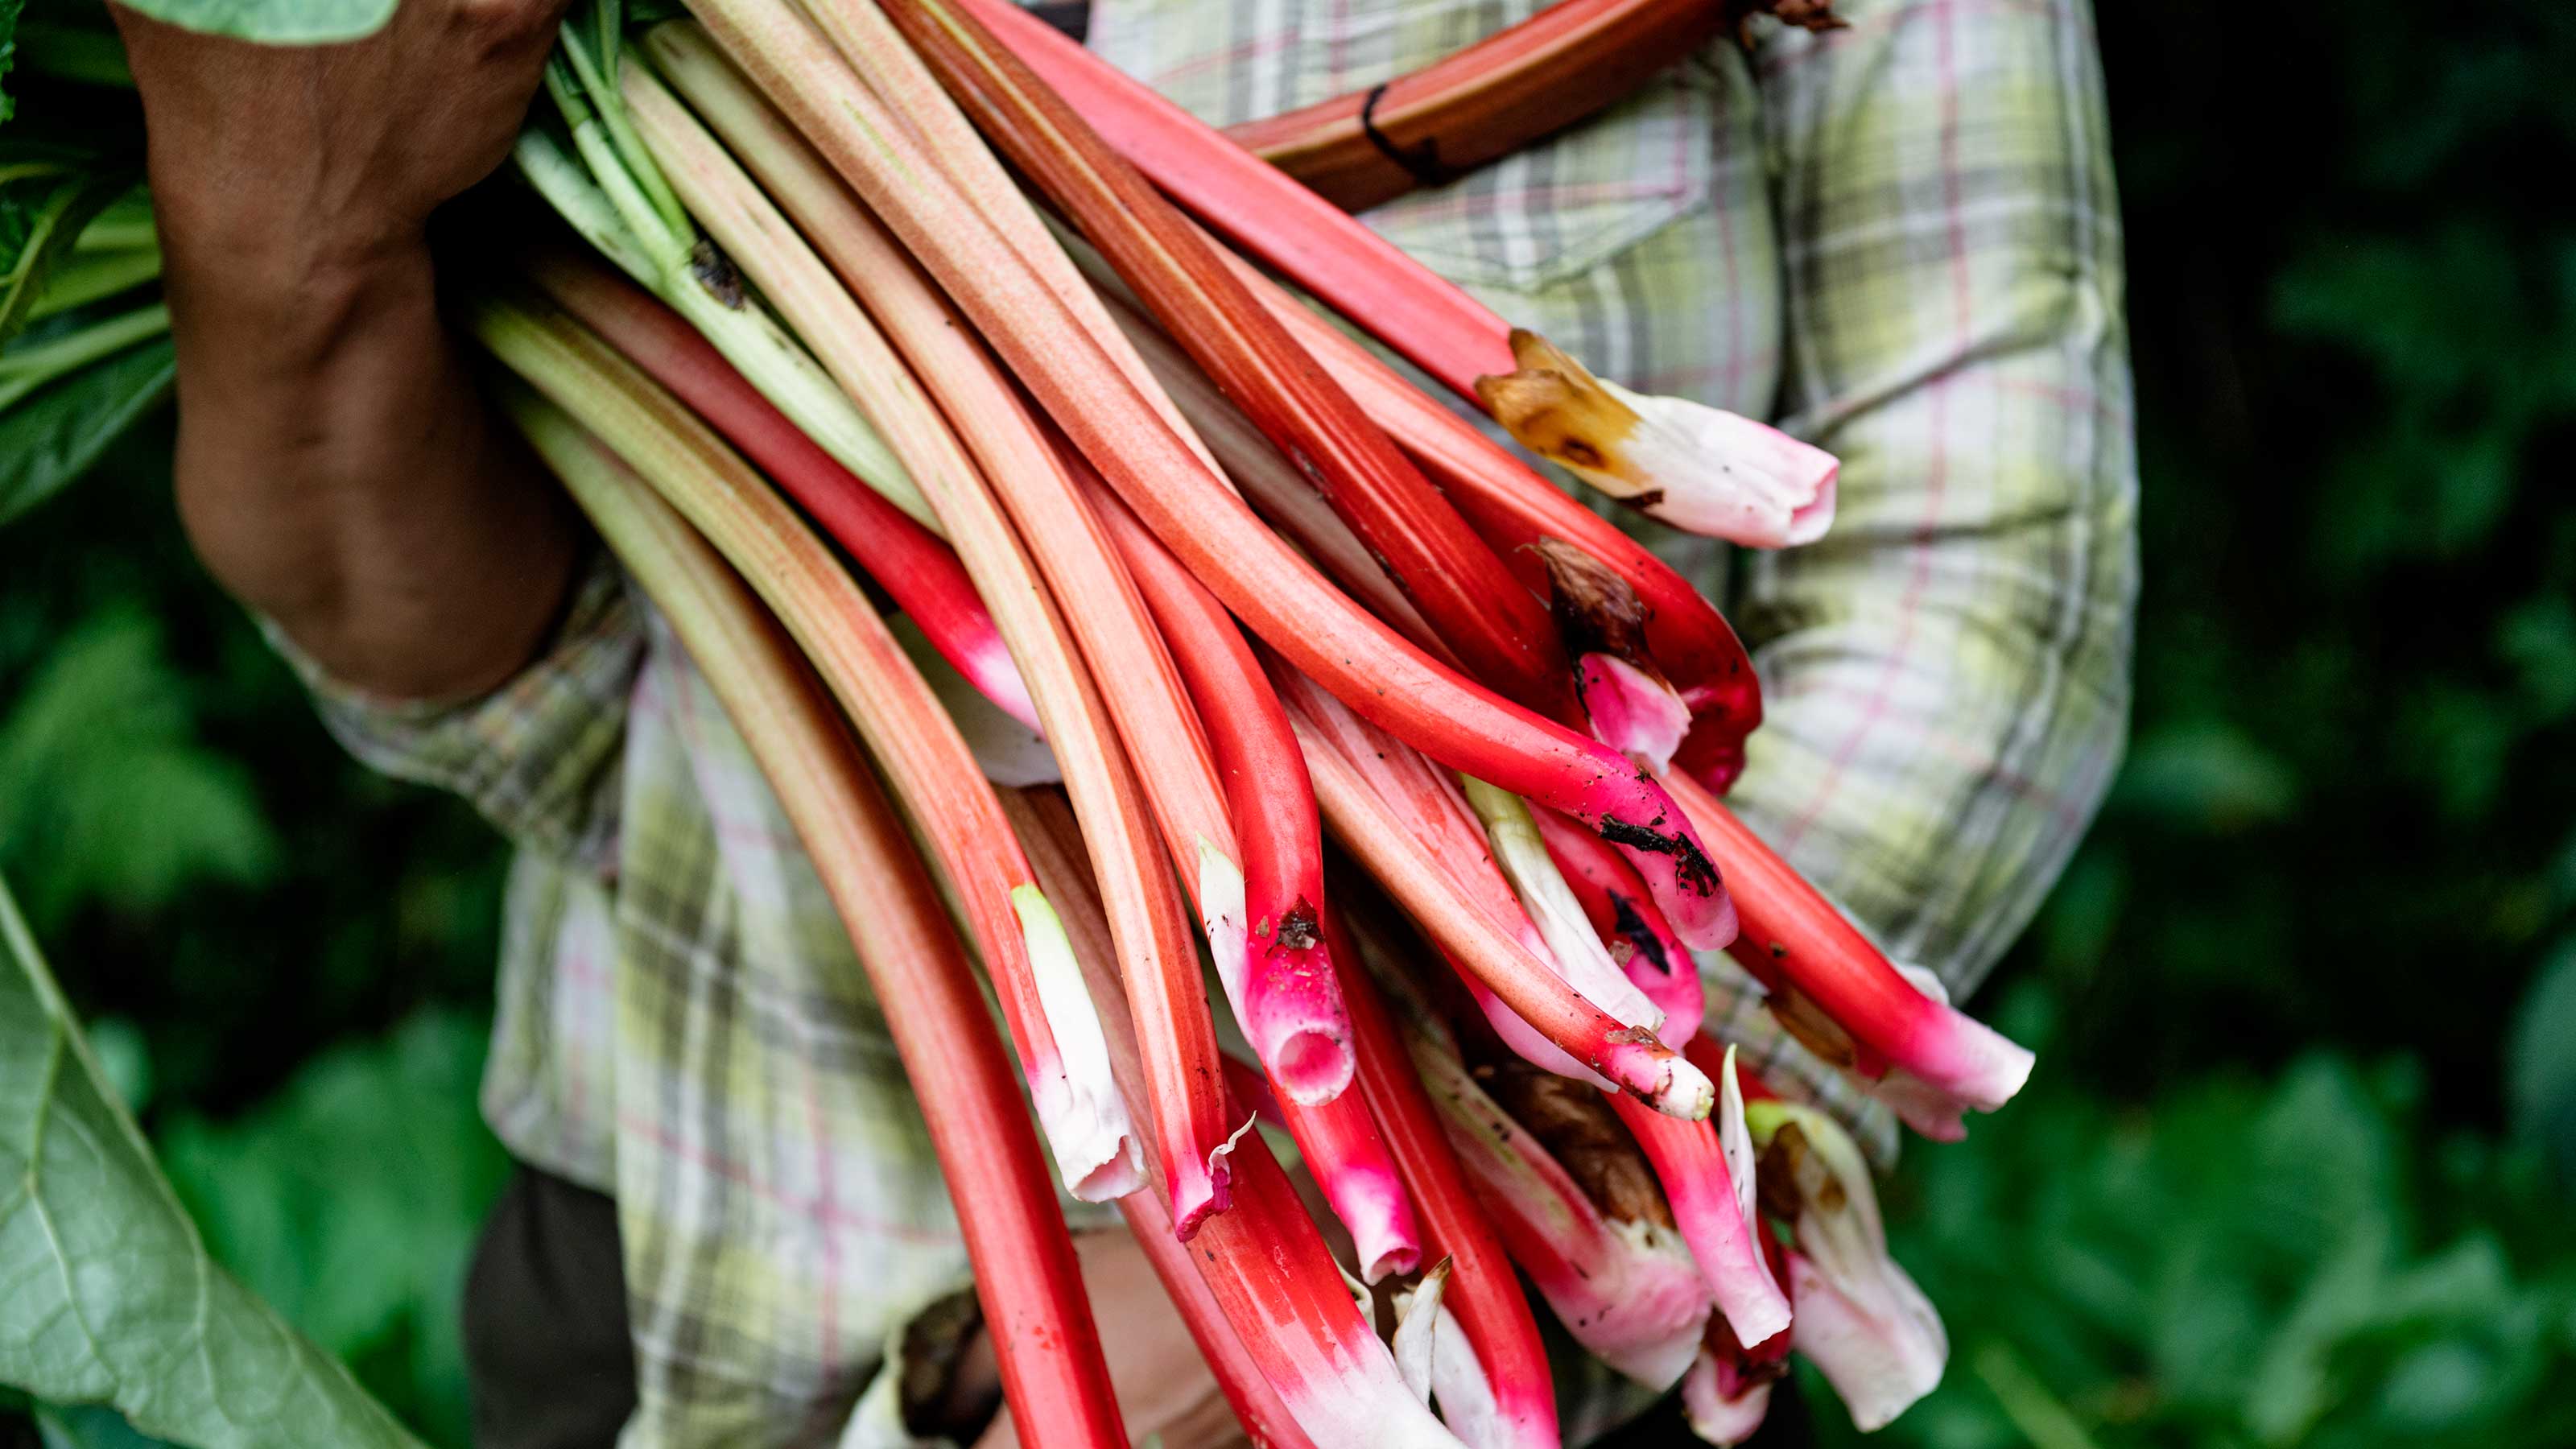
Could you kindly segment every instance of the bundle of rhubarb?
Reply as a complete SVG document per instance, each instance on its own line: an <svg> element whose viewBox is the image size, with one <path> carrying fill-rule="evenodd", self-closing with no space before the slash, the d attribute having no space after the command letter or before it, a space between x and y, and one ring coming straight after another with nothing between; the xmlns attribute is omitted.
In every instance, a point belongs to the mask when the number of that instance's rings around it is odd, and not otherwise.
<svg viewBox="0 0 2576 1449"><path fill-rule="evenodd" d="M1609 383L1407 259L1261 154L1196 122L1000 0L691 0L692 17L631 28L612 4L567 23L516 171L585 241L530 242L466 309L514 415L732 710L844 912L913 1076L966 1230L1019 1432L1045 1445L1125 1443L1055 1193L1119 1204L1245 1425L1260 1443L1539 1445L1562 1441L1537 1312L1649 1391L1681 1386L1695 1428L1718 1443L1749 1434L1791 1350L1811 1356L1866 1428L1885 1422L1938 1379L1940 1321L1888 1256L1864 1162L1844 1129L1701 1030L1703 973L1738 973L1813 1054L1934 1138L2014 1094L2030 1059L1890 962L1721 803L1761 711L1755 674L1730 626L1688 582L1465 415L1475 408L1530 451L1656 519L1758 548L1798 545L1831 521L1834 460L1754 422ZM1264 132L1272 156L1349 120L1329 104ZM1351 333L1361 330L1457 393L1462 408L1419 391ZM1290 1145L1335 1221L1310 1218L1279 1159ZM1725 6L1660 6L1712 26ZM1638 7L1573 1L1598 23Z"/></svg>

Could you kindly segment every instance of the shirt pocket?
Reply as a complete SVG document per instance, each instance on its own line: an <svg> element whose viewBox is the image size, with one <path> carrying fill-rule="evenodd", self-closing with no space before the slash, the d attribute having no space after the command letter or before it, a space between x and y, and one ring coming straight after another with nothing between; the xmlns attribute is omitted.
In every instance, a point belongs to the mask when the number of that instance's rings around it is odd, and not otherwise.
<svg viewBox="0 0 2576 1449"><path fill-rule="evenodd" d="M1698 65L1667 72L1598 116L1442 186L1420 190L1363 215L1367 225L1453 282L1474 288L1535 292L1591 271L1707 202L1712 188L1712 141L1718 110L1711 77Z"/></svg>

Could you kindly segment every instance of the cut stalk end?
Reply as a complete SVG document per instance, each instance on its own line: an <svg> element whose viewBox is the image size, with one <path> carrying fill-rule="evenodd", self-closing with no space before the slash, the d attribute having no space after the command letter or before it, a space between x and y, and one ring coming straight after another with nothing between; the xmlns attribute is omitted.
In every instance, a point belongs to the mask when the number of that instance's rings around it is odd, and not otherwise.
<svg viewBox="0 0 2576 1449"><path fill-rule="evenodd" d="M1642 395L1593 376L1581 363L1534 332L1516 328L1509 338L1518 371L1476 379L1476 392L1491 415L1523 445L1574 473L1587 483L1672 526L1754 547L1781 548L1814 541L1829 528L1834 514L1838 464L1832 455L1758 422L1684 399Z"/></svg>

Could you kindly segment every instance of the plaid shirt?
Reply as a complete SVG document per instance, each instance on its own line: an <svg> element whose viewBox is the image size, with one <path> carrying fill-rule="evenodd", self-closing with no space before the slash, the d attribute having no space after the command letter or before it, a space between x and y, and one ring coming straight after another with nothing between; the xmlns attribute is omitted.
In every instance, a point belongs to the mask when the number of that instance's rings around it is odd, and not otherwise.
<svg viewBox="0 0 2576 1449"><path fill-rule="evenodd" d="M1849 28L1817 36L1763 25L1751 54L1722 41L1587 125L1369 217L1388 237L1611 377L1775 420L1842 457L1840 519L1820 544L1737 560L1702 539L1655 539L1725 601L1762 667L1768 714L1734 798L1745 816L1896 955L1971 988L2026 922L2101 797L2123 740L2134 563L2134 492L2119 239L2090 14L2082 0L1845 0ZM334 732L371 765L466 795L517 842L484 1111L519 1157L617 1198L641 1396L626 1444L817 1443L884 1417L883 1385L853 1422L892 1326L958 1281L965 1259L919 1116L843 930L745 747L668 631L604 565L585 584L553 650L498 693L463 707L384 706L312 678ZM1232 123L1378 83L1531 14L1542 0L1101 0L1090 44L1212 122ZM1709 1018L1781 1086L1827 1097L1884 1160L1891 1124L1778 1034L1721 961Z"/></svg>

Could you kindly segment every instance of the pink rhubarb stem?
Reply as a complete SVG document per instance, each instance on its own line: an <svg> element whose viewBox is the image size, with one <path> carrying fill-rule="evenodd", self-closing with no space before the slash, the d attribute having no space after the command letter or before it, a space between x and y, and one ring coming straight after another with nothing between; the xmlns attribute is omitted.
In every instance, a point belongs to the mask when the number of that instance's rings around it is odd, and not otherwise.
<svg viewBox="0 0 2576 1449"><path fill-rule="evenodd" d="M1590 832L1550 810L1532 812L1547 847L1595 930L1621 960L1630 978L1666 1016L1657 1033L1667 1044L1680 1049L1696 1037L1704 1010L1703 984L1691 953L1670 928L1627 863Z"/></svg>
<svg viewBox="0 0 2576 1449"><path fill-rule="evenodd" d="M1233 619L1074 453L1066 461L1082 482L1161 629L1206 731L1242 849L1248 944L1241 956L1242 970L1230 977L1219 960L1220 976L1248 1040L1282 1096L1304 1107L1334 1100L1350 1082L1353 1060L1341 993L1321 932L1324 898L1321 826L1303 756L1278 696Z"/></svg>
<svg viewBox="0 0 2576 1449"><path fill-rule="evenodd" d="M1543 713L1560 714L1570 705L1567 665L1545 610L1510 585L1502 562L1242 285L1218 250L987 30L946 0L888 0L885 10L999 150L1069 216L1159 319L1165 331L1315 484L1474 676Z"/></svg>
<svg viewBox="0 0 2576 1449"><path fill-rule="evenodd" d="M1319 1446L1386 1445L1402 1449L1458 1449L1458 1445L1405 1386L1388 1351L1356 1306L1338 1267L1281 1169L1258 1134L1247 1134L1235 1155L1239 1172L1234 1210L1208 1220L1189 1254L1209 1292L1265 1381L1309 1440ZM1087 907L1077 879L1084 848L1069 812L1043 792L1025 792L1012 801L1013 817L1043 875L1073 911ZM1132 1080L1144 1072L1136 1039L1110 1014L1111 1058L1120 1078ZM1115 990L1096 948L1099 931L1074 931L1076 952L1100 992Z"/></svg>
<svg viewBox="0 0 2576 1449"><path fill-rule="evenodd" d="M1613 1106L1652 1164L1670 1202L1678 1228L1735 1334L1744 1343L1762 1343L1789 1328L1791 1305L1765 1264L1754 1224L1738 1197L1740 1185L1749 1201L1750 1183L1738 1184L1726 1158L1716 1120L1680 1123L1614 1095Z"/></svg>
<svg viewBox="0 0 2576 1449"><path fill-rule="evenodd" d="M986 697L1029 728L1040 729L1035 705L984 603L953 550L824 452L756 390L686 320L609 268L560 246L533 245L522 255L521 270L548 296L669 390L788 493L920 627L935 649Z"/></svg>
<svg viewBox="0 0 2576 1449"><path fill-rule="evenodd" d="M955 192L881 104L820 48L809 26L794 11L744 0L696 0L710 31L926 265L1065 432L1184 564L1260 637L1359 710L1444 764L1575 816L1606 834L1636 862L1676 930L1697 948L1716 949L1732 928L1722 886L1667 795L1614 752L1462 680L1409 645L1326 583L1185 446L1103 357L1099 348Z"/></svg>
<svg viewBox="0 0 2576 1449"><path fill-rule="evenodd" d="M1486 852L1483 836L1450 786L1393 741L1372 742L1361 722L1306 680L1283 672L1274 674L1300 739L1319 802L1337 837L1472 980L1495 995L1501 1014L1487 1008L1499 1034L1537 1065L1635 1092L1659 1110L1687 1117L1703 1116L1715 1099L1709 1080L1643 1028L1628 1026L1588 1001L1559 974ZM1561 1062L1514 1039L1521 1029L1531 1030L1566 1058Z"/></svg>
<svg viewBox="0 0 2576 1449"><path fill-rule="evenodd" d="M1238 274L1301 343L1435 484L1532 592L1545 598L1552 587L1548 567L1535 546L1550 538L1578 548L1614 572L1645 605L1644 634L1659 669L1683 691L1694 712L1694 728L1681 753L1682 763L1722 792L1741 770L1744 738L1761 722L1760 686L1747 652L1728 623L1699 591L1645 546L1553 485L1450 408L1413 386L1378 357L1249 264L1238 263Z"/></svg>
<svg viewBox="0 0 2576 1449"><path fill-rule="evenodd" d="M646 594L657 602L771 781L852 938L916 1095L956 1208L1009 1404L1037 1442L1115 1449L1127 1443L1077 1262L1010 1062L991 1027L982 991L909 837L818 681L780 629L708 545L606 446L555 410L524 395L512 410Z"/></svg>
<svg viewBox="0 0 2576 1449"><path fill-rule="evenodd" d="M1451 1049L1416 1031L1408 1044L1421 1081L1441 1114L1445 1133L1496 1232L1570 1334L1589 1351L1623 1374L1658 1391L1670 1387L1690 1365L1710 1314L1710 1292L1677 1234L1651 1221L1613 1221L1599 1209L1540 1141L1486 1094Z"/></svg>
<svg viewBox="0 0 2576 1449"><path fill-rule="evenodd" d="M1438 1113L1376 988L1337 938L1334 955L1348 1005L1358 1058L1359 1090L1394 1155L1423 1231L1424 1259L1449 1259L1454 1269L1442 1303L1456 1316L1472 1346L1496 1407L1494 1436L1470 1449L1551 1449L1561 1443L1558 1414L1544 1345L1503 1243L1448 1141Z"/></svg>
<svg viewBox="0 0 2576 1449"><path fill-rule="evenodd" d="M1757 976L1785 980L1885 1064L1974 1109L1993 1112L2020 1090L2034 1063L2030 1052L1912 985L1831 903L1694 779L1676 778L1671 784L1677 798L1723 861L1734 888L1743 930L1735 953Z"/></svg>
<svg viewBox="0 0 2576 1449"><path fill-rule="evenodd" d="M1252 1102L1293 1137L1312 1177L1351 1238L1361 1280L1374 1285L1390 1274L1412 1274L1423 1265L1422 1241L1413 1206L1388 1145L1360 1092L1347 1091L1318 1106L1303 1107L1275 1096L1259 1071L1229 1056L1224 1059L1228 1082L1238 1101Z"/></svg>

